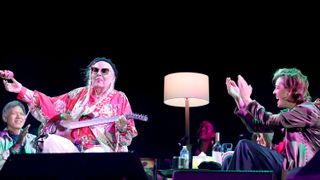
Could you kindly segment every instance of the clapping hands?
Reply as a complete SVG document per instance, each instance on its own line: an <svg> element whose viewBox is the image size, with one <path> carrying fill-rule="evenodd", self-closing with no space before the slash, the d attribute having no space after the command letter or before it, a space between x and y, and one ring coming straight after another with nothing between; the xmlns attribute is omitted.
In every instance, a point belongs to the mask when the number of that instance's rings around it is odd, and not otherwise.
<svg viewBox="0 0 320 180"><path fill-rule="evenodd" d="M234 98L236 102L239 107L245 106L251 102L252 101L251 96L252 92L252 88L241 75L238 75L237 83L229 77L226 78L226 84L227 90L229 95Z"/></svg>
<svg viewBox="0 0 320 180"><path fill-rule="evenodd" d="M28 134L30 126L30 124L29 124L23 129L22 129L18 137L16 144L23 146L25 142L27 134Z"/></svg>
<svg viewBox="0 0 320 180"><path fill-rule="evenodd" d="M240 95L245 104L246 105L250 103L252 101L251 96L252 92L252 88L241 75L238 75L238 85L240 93Z"/></svg>
<svg viewBox="0 0 320 180"><path fill-rule="evenodd" d="M226 80L226 84L227 90L229 95L233 97L234 99L238 99L242 97L240 97L240 92L239 88L235 82L234 80L233 80L229 77L227 77Z"/></svg>

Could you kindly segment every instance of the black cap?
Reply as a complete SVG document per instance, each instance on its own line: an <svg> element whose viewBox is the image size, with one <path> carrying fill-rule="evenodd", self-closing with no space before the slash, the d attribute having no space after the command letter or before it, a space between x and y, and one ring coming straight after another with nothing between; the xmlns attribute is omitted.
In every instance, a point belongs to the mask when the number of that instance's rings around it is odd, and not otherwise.
<svg viewBox="0 0 320 180"><path fill-rule="evenodd" d="M97 63L98 62L102 61L106 62L110 64L114 72L116 79L118 76L118 72L115 65L112 61L111 59L103 57L97 57L92 61L91 62L88 66L88 68L91 68L92 65Z"/></svg>

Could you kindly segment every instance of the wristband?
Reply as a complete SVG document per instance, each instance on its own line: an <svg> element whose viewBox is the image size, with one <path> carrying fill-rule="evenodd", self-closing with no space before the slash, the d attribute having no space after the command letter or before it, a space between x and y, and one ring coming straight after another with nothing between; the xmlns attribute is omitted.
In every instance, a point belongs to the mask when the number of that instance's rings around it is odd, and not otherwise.
<svg viewBox="0 0 320 180"><path fill-rule="evenodd" d="M66 120L65 114L63 113L60 114L60 119L62 120Z"/></svg>

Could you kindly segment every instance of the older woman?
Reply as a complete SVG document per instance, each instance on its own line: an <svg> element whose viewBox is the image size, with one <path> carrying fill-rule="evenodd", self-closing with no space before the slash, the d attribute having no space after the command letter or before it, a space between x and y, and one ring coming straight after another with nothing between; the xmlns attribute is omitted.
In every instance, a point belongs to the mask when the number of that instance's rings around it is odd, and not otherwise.
<svg viewBox="0 0 320 180"><path fill-rule="evenodd" d="M8 75L3 81L7 91L17 93L19 99L27 103L31 110L32 115L42 123L41 133L48 135L45 139L43 145L43 152L53 153L76 152L127 152L133 138L138 135L133 119L126 119L127 115L132 113L131 107L125 93L114 89L114 87L118 73L115 64L109 59L102 57L97 57L86 67L86 74L87 86L80 87L60 96L50 97L38 91L32 91L23 86L17 81L13 77L9 77L8 71L0 71L4 77ZM80 122L82 121L88 121L77 126L66 128L60 126L61 123L74 122ZM89 123L98 120L105 121L105 123L93 124ZM11 83L5 79L12 79Z"/></svg>

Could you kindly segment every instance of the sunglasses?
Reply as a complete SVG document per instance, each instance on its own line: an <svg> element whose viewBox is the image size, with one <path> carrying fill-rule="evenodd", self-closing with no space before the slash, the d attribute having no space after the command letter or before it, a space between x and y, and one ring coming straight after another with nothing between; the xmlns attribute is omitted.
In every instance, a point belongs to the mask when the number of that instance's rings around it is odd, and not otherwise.
<svg viewBox="0 0 320 180"><path fill-rule="evenodd" d="M100 71L102 75L103 74L108 74L109 70L108 68L104 68L100 69L95 67L91 67L91 71L96 74Z"/></svg>

